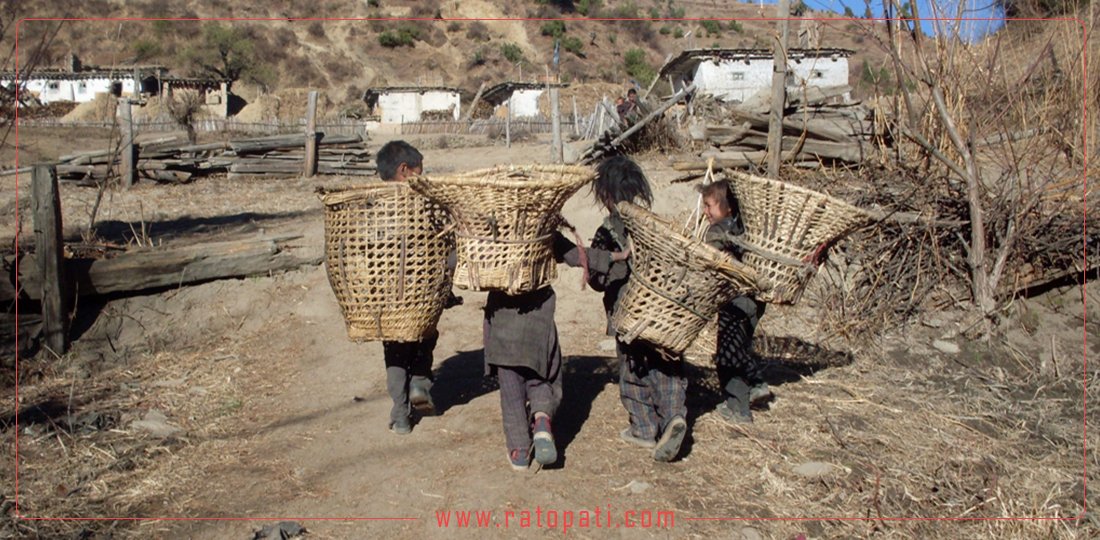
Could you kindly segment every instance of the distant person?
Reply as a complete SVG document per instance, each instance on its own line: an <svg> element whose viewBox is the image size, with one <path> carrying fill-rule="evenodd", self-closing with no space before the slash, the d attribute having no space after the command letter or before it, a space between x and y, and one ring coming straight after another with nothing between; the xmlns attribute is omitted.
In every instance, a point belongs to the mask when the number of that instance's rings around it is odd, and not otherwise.
<svg viewBox="0 0 1100 540"><path fill-rule="evenodd" d="M389 429L397 434L407 434L412 432L412 414L414 410L428 417L436 412L431 398L433 353L438 337L438 331L434 328L429 335L419 341L407 342L383 341L383 348L387 382L387 390L393 403L391 410ZM376 155L376 164L379 175L383 181L406 182L409 178L423 174L423 155L406 141L398 140L385 144Z"/></svg>
<svg viewBox="0 0 1100 540"><path fill-rule="evenodd" d="M716 410L721 418L734 423L753 423L751 404L771 400L774 396L763 379L759 362L753 350L752 341L755 329L764 312L766 304L748 295L741 295L719 309L718 344L715 361L721 390L725 399ZM741 220L738 203L726 180L705 185L700 188L704 204L704 213L710 225L705 234L705 242L713 247L725 251L740 260L743 250L738 239L744 232L744 226Z"/></svg>
<svg viewBox="0 0 1100 540"><path fill-rule="evenodd" d="M637 99L637 93L636 89L632 88L628 90L626 99L622 103L617 105L617 111L621 120L628 125L632 125L638 120L639 112L639 105Z"/></svg>

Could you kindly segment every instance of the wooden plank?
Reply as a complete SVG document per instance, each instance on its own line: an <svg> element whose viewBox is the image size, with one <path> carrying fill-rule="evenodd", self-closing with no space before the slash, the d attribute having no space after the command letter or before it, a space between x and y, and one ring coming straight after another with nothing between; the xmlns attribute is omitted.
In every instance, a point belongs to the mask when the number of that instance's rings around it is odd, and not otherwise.
<svg viewBox="0 0 1100 540"><path fill-rule="evenodd" d="M786 90L788 32L789 0L778 0L777 7L778 43L774 49L774 53L767 146L769 151L768 160L767 176L777 180L781 158L782 128Z"/></svg>
<svg viewBox="0 0 1100 540"><path fill-rule="evenodd" d="M314 176L317 171L317 162L318 136L316 126L316 110L317 106L318 92L314 90L309 92L306 112L305 153L303 175L308 178Z"/></svg>
<svg viewBox="0 0 1100 540"><path fill-rule="evenodd" d="M876 154L876 148L869 143L858 140L854 140L845 143L807 139L801 145L801 152L822 158L840 160L855 163L861 162ZM767 141L766 136L752 134L741 140L742 144L753 146L766 147ZM782 141L782 147L784 151L794 149L798 143L798 137L784 137Z"/></svg>
<svg viewBox="0 0 1100 540"><path fill-rule="evenodd" d="M33 170L33 166L24 167L0 171L0 177L20 174L34 171Z"/></svg>
<svg viewBox="0 0 1100 540"><path fill-rule="evenodd" d="M471 103L467 112L463 117L463 121L468 122L472 117L477 105L478 105L483 92L487 84L486 82L482 82L479 87Z"/></svg>
<svg viewBox="0 0 1100 540"><path fill-rule="evenodd" d="M229 146L232 151L238 154L267 152L275 150L293 148L304 148L305 141L301 135L278 135L269 137L234 141L229 141ZM358 135L332 135L334 136L322 136L318 142L319 146L362 143L362 137ZM323 131L317 134L323 135Z"/></svg>
<svg viewBox="0 0 1100 540"><path fill-rule="evenodd" d="M165 249L138 250L120 254L108 259L70 259L67 269L72 273L81 296L126 292L137 292L150 289L179 286L218 279L265 275L270 272L293 269L305 265L318 265L322 259L321 247L312 248L300 256L291 254L280 245L285 239L254 239L209 243ZM21 274L21 280L31 277Z"/></svg>
<svg viewBox="0 0 1100 540"><path fill-rule="evenodd" d="M857 135L851 130L845 130L841 124L825 121L803 120L796 112L794 115L783 119L782 123L783 131L789 135L800 135L804 130L808 136L839 142L847 142ZM767 118L762 115L734 108L731 112L734 116L747 121L755 128L764 129L769 125Z"/></svg>
<svg viewBox="0 0 1100 540"><path fill-rule="evenodd" d="M748 152L722 152L715 156L714 166L716 169L727 168L739 168L761 163L767 157L767 152L762 150ZM705 171L707 168L706 158L711 156L704 156L704 161L678 161L673 163L673 169L680 171Z"/></svg>
<svg viewBox="0 0 1100 540"><path fill-rule="evenodd" d="M559 102L559 91L558 87L554 86L549 88L548 94L550 102L552 127L551 156L552 162L557 163L563 163L564 159L563 152L560 111Z"/></svg>
<svg viewBox="0 0 1100 540"><path fill-rule="evenodd" d="M55 171L51 165L36 165L33 172L32 187L36 262L26 267L36 269L37 286L26 288L30 292L36 292L41 300L46 344L54 353L61 355L68 351L69 343L69 288L67 280L62 233L63 229L59 190Z"/></svg>
<svg viewBox="0 0 1100 540"><path fill-rule="evenodd" d="M137 160L136 146L133 141L134 137L132 107L129 99L120 99L118 103L120 120L120 128L122 136L120 166L121 183L124 188L130 188L137 179L136 159Z"/></svg>

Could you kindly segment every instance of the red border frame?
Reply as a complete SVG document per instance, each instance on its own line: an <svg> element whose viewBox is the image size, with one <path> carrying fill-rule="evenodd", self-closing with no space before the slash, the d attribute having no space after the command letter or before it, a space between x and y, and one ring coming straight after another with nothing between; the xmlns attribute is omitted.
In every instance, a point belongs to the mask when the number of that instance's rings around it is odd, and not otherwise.
<svg viewBox="0 0 1100 540"><path fill-rule="evenodd" d="M27 21L251 21L494 21L780 21L871 21L875 22L898 21L912 22L939 21L1040 21L1075 22L1080 25L1085 48L1081 50L1082 90L1085 98L1081 105L1082 123L1088 126L1088 47L1089 33L1084 21L1074 18L1043 19L1039 18L1010 19L1004 18L924 18L920 19L890 18L855 19L851 18L752 18L658 18L449 18L445 19L423 18L314 18L310 16L290 16L290 18L194 18L178 19L156 18L22 18L15 25L15 102L19 103L19 36L23 23ZM1073 517L873 517L750 517L714 518L710 517L680 518L685 521L1078 521L1088 510L1088 331L1084 328L1088 321L1088 280L1081 283L1082 299L1082 340L1081 403L1084 410L1082 417L1082 482L1081 515ZM15 301L15 411L15 475L14 518L32 521L355 521L416 521L423 518L411 517L223 517L217 518L195 517L76 517L46 518L22 516L19 512L19 297ZM1087 129L1082 131L1081 138L1085 148L1082 162L1081 205L1085 207L1081 225L1082 240L1088 236L1088 206L1085 199L1088 189L1089 150ZM19 168L19 106L15 110L15 168ZM15 212L19 217L19 173L15 173ZM1088 245L1087 241L1081 255L1084 262L1084 272L1088 272ZM19 258L15 262L15 287L19 288ZM15 233L15 250L19 251L19 235Z"/></svg>

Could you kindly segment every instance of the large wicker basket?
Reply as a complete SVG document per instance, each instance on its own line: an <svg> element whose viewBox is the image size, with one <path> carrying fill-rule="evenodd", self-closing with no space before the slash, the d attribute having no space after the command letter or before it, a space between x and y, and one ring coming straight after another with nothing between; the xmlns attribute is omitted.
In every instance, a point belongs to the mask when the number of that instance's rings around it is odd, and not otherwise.
<svg viewBox="0 0 1100 540"><path fill-rule="evenodd" d="M453 237L447 230L447 216L440 208L402 183L387 182L356 187L328 193L322 196L325 212L326 267L330 283L343 313L350 339L364 341L418 341L433 331L439 319L451 285L451 273L446 263L454 244Z"/></svg>
<svg viewBox="0 0 1100 540"><path fill-rule="evenodd" d="M647 341L673 354L682 353L692 342L701 329L716 316L719 306L740 294L756 292L756 276L751 268L738 262L726 253L683 235L669 222L634 204L623 202L617 206L632 240L631 274L622 291L612 318L612 324L623 341L629 343L636 339Z"/></svg>
<svg viewBox="0 0 1100 540"><path fill-rule="evenodd" d="M854 359L852 353L824 348L794 337L786 336L771 336L757 328L752 340L752 352L762 361L781 361L788 364L797 364L810 367L832 367L850 364ZM716 318L707 324L684 354L686 361L700 367L708 368L715 366L715 357L717 353L718 337L718 322Z"/></svg>
<svg viewBox="0 0 1100 540"><path fill-rule="evenodd" d="M780 181L754 176L736 171L728 171L730 185L737 198L746 232L741 242L745 252L742 260L755 269L761 280L762 289L756 298L769 303L793 303L797 302L810 278L815 272L825 248L857 228L870 222L872 218L868 213L840 199Z"/></svg>
<svg viewBox="0 0 1100 540"><path fill-rule="evenodd" d="M594 172L587 168L561 165L549 166L534 165L518 167L502 167L449 176L418 177L410 180L410 186L447 209L454 221L458 260L454 281L456 287L472 290L502 290L511 294L532 291L548 285L556 278L557 270L553 255L553 234L563 222L560 212L566 201L579 189L594 177Z"/></svg>

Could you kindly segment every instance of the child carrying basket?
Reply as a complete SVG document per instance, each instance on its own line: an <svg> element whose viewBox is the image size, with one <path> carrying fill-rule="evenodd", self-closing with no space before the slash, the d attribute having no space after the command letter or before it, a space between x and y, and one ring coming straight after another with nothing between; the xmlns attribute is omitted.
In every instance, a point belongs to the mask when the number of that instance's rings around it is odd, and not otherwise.
<svg viewBox="0 0 1100 540"><path fill-rule="evenodd" d="M556 231L565 222L559 213L570 196L593 178L592 170L573 166L536 166L502 167L452 176L412 179L411 186L446 208L454 222L458 256L455 285L473 290L488 290L484 323L484 352L487 375L496 375L500 385L502 420L509 464L516 471L528 470L533 458L538 467L558 461L551 421L562 398L562 359L555 322L556 296L551 285L559 260L578 266L586 253ZM605 252L600 256L606 265L611 256Z"/></svg>

